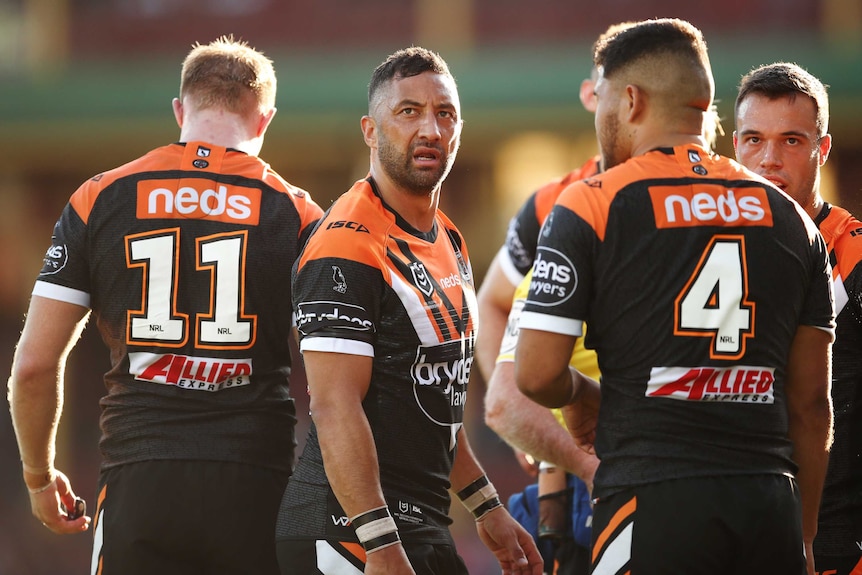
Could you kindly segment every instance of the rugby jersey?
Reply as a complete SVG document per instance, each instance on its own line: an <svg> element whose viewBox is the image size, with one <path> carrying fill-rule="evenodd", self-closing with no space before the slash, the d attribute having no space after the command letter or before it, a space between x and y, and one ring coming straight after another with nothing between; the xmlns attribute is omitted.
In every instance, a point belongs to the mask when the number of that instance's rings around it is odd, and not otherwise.
<svg viewBox="0 0 862 575"><path fill-rule="evenodd" d="M517 286L531 267L536 253L539 230L560 194L571 183L594 175L599 172L600 156L597 155L590 159L579 168L571 172L562 178L545 184L531 194L508 224L506 239L500 251L501 256L499 260L503 271L512 284Z"/></svg>
<svg viewBox="0 0 862 575"><path fill-rule="evenodd" d="M294 279L294 300L301 350L326 351L373 356L371 380L363 405L376 444L382 490L403 539L412 541L449 542L449 477L456 449L456 435L462 424L473 353L476 305L472 273L467 248L458 229L438 210L431 232L418 232L380 200L371 177L359 181L332 205L312 235L297 264ZM281 507L277 537L321 537L353 541L357 540L327 482L316 427L312 424L305 447ZM309 520L296 521L297 512Z"/></svg>
<svg viewBox="0 0 862 575"><path fill-rule="evenodd" d="M602 377L602 401L595 446L601 462L595 478L595 496L604 496L631 486L681 477L760 473L794 474L784 384L788 351L799 324L834 330L832 283L825 244L813 223L792 199L734 161L713 154L699 146L688 145L654 150L565 189L541 230L529 297L519 327L580 336L584 321L589 325L585 345L596 350Z"/></svg>
<svg viewBox="0 0 862 575"><path fill-rule="evenodd" d="M293 461L295 410L289 391L291 309L290 272L305 237L323 212L306 192L287 183L258 157L201 142L163 146L121 167L102 173L82 184L71 197L55 227L33 294L92 308L94 322L110 352L111 368L104 378L108 393L101 401L103 469L130 462L157 459L191 459L242 462L289 470Z"/></svg>
<svg viewBox="0 0 862 575"><path fill-rule="evenodd" d="M814 544L815 555L840 556L858 556L862 551L859 547L862 542L862 223L846 210L826 203L815 221L826 242L832 264L835 293L836 321L836 337L832 351L832 393L834 416L834 441L830 454L828 469L822 497L818 531Z"/></svg>

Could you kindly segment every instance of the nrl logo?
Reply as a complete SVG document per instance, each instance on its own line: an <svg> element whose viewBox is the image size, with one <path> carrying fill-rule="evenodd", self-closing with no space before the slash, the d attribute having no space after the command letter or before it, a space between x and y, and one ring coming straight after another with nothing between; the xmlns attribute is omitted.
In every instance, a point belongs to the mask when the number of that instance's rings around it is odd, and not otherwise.
<svg viewBox="0 0 862 575"><path fill-rule="evenodd" d="M414 284L426 297L430 297L433 293L434 289L427 271L422 262L414 262L409 265L409 267L413 276Z"/></svg>

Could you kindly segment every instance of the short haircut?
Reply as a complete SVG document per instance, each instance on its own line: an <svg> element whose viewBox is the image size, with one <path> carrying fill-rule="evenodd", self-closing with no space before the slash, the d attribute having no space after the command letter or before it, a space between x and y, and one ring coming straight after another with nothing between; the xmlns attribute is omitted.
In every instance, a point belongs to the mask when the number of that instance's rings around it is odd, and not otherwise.
<svg viewBox="0 0 862 575"><path fill-rule="evenodd" d="M772 100L787 96L792 100L799 94L809 97L814 102L816 115L815 119L818 136L822 137L828 133L829 113L829 108L827 88L821 81L796 63L778 62L754 68L742 77L735 105L735 112L747 96L754 94L762 95Z"/></svg>
<svg viewBox="0 0 862 575"><path fill-rule="evenodd" d="M397 78L406 78L419 75L425 72L431 72L452 77L447 64L439 54L424 48L414 46L399 50L386 58L373 72L368 88L368 101L370 107L379 89L386 83Z"/></svg>
<svg viewBox="0 0 862 575"><path fill-rule="evenodd" d="M189 97L199 109L221 108L230 112L244 115L249 113L273 108L275 104L276 78L272 61L243 41L236 40L231 36L223 36L207 44L196 43L183 62L180 89L180 98Z"/></svg>
<svg viewBox="0 0 862 575"><path fill-rule="evenodd" d="M685 20L666 18L630 23L624 23L615 30L610 29L596 41L594 51L594 64L603 68L604 76L609 78L619 71L647 57L672 54L689 56L694 60L708 63L706 43L700 30Z"/></svg>

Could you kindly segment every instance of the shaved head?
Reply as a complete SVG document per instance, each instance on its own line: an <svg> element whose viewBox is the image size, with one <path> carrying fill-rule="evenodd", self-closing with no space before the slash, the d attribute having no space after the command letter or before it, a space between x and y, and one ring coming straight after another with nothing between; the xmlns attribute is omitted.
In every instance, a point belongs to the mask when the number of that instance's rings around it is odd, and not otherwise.
<svg viewBox="0 0 862 575"><path fill-rule="evenodd" d="M654 105L671 116L677 116L686 109L698 114L709 111L714 95L714 82L707 53L706 43L700 30L684 20L674 19L658 19L645 21L623 27L617 33L608 35L597 42L594 54L595 65L601 69L605 79L619 83L636 85L646 91Z"/></svg>

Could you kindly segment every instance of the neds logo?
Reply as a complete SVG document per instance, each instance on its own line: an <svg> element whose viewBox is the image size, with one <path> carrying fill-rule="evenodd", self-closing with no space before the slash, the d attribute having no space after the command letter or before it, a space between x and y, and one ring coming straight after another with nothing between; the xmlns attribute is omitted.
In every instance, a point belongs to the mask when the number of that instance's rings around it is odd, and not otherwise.
<svg viewBox="0 0 862 575"><path fill-rule="evenodd" d="M730 226L760 226L771 227L773 223L771 210L765 190L761 188L742 188L730 189L719 186L699 185L695 188L665 187L661 186L650 188L650 192L657 228L691 227L705 225Z"/></svg>
<svg viewBox="0 0 862 575"><path fill-rule="evenodd" d="M259 221L261 194L260 189L220 184L207 179L198 179L190 178L181 180L147 180L138 183L137 198L137 217L141 219L161 218L176 219L207 219L228 222L256 225Z"/></svg>

